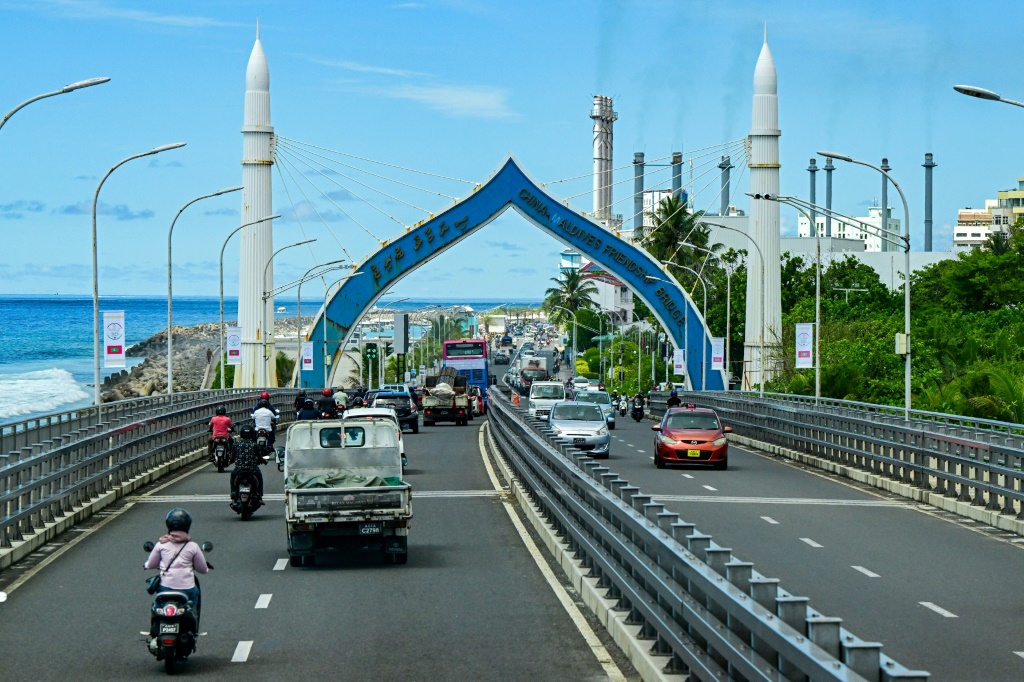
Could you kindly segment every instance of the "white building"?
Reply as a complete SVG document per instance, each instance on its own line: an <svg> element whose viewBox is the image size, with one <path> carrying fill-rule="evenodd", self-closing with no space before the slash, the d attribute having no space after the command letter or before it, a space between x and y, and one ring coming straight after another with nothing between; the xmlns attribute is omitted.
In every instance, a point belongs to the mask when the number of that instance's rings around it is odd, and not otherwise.
<svg viewBox="0 0 1024 682"><path fill-rule="evenodd" d="M958 210L956 227L954 233L954 250L959 252L980 248L986 245L993 231L1000 231L1001 225L994 224L996 217L991 214L989 205L984 209L965 208ZM988 200L985 204L995 204L995 200Z"/></svg>
<svg viewBox="0 0 1024 682"><path fill-rule="evenodd" d="M591 296L591 300L603 310L614 314L619 320L623 321L631 319L634 306L632 291L622 282L605 270L594 263L585 259L577 252L570 249L565 249L560 253L559 276L561 280L566 273L579 270L587 280L595 285L598 290L596 294Z"/></svg>
<svg viewBox="0 0 1024 682"><path fill-rule="evenodd" d="M881 207L874 206L868 209L868 216L854 216L855 219L874 227L874 230L864 227L857 223L847 223L835 218L832 219L832 236L839 239L863 241L865 252L885 252L899 250L899 246L883 239L880 234L882 218L882 211ZM902 232L900 228L901 222L898 218L893 218L891 206L888 210L888 232L892 241L898 241ZM798 237L808 237L812 236L807 218L801 215L798 220ZM825 216L817 215L815 220L819 237L825 237Z"/></svg>

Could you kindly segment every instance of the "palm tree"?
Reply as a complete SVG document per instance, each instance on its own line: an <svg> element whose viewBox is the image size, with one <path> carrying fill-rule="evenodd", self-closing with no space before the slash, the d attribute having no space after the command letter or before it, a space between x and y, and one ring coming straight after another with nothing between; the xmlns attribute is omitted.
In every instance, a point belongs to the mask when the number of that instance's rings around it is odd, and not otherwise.
<svg viewBox="0 0 1024 682"><path fill-rule="evenodd" d="M664 198L653 213L648 214L654 225L641 227L638 236L639 243L657 260L672 260L680 264L699 270L707 254L695 249L680 249L679 242L685 241L696 246L716 252L722 248L721 244L711 244L710 235L711 227L700 222L704 212L690 212L681 197L671 195Z"/></svg>
<svg viewBox="0 0 1024 682"><path fill-rule="evenodd" d="M561 278L550 278L557 286L548 288L545 293L545 299L542 307L549 313L549 318L556 322L561 322L566 314L556 306L575 312L581 309L590 309L596 306L591 296L598 293L597 287L577 270L565 272Z"/></svg>

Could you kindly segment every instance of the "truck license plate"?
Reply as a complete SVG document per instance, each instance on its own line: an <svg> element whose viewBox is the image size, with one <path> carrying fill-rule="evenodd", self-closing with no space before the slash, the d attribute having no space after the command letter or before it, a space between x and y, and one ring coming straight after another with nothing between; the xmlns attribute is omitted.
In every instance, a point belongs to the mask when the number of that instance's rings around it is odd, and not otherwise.
<svg viewBox="0 0 1024 682"><path fill-rule="evenodd" d="M700 457L701 455L701 451L699 450L693 449L689 449L687 452L688 457Z"/></svg>
<svg viewBox="0 0 1024 682"><path fill-rule="evenodd" d="M176 623L162 623L160 626L160 633L165 634L172 633L170 634L178 633L179 629L179 625Z"/></svg>
<svg viewBox="0 0 1024 682"><path fill-rule="evenodd" d="M381 534L383 530L383 527L381 523L363 523L359 525L359 535L372 535Z"/></svg>

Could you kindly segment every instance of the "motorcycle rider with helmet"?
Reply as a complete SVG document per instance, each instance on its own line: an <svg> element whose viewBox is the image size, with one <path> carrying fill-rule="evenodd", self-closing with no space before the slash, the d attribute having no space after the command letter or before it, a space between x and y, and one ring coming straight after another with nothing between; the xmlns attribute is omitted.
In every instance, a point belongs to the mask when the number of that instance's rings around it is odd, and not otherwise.
<svg viewBox="0 0 1024 682"><path fill-rule="evenodd" d="M301 389L295 399L294 404L294 408L296 412L300 411L303 407L307 399L307 395L305 390Z"/></svg>
<svg viewBox="0 0 1024 682"><path fill-rule="evenodd" d="M279 412L269 403L270 396L268 392L263 392L256 406L252 411L252 415L256 430L262 429L267 431L268 435L268 446L273 449L276 439L276 426L279 416Z"/></svg>
<svg viewBox="0 0 1024 682"><path fill-rule="evenodd" d="M208 564L201 548L191 538L189 531L193 520L186 510L181 508L174 508L165 516L165 524L168 532L160 538L144 564L145 569L159 568L161 572L159 592L175 591L184 593L195 607L197 629L201 612L201 594L199 582L195 576L196 572L206 574L213 566Z"/></svg>
<svg viewBox="0 0 1024 682"><path fill-rule="evenodd" d="M337 414L338 408L331 389L329 388L323 388L323 395L318 401L316 406L322 415L327 415L327 418L335 418Z"/></svg>
<svg viewBox="0 0 1024 682"><path fill-rule="evenodd" d="M320 412L317 411L311 398L307 398L304 403L303 407L296 413L296 421L312 420L316 420L320 419Z"/></svg>
<svg viewBox="0 0 1024 682"><path fill-rule="evenodd" d="M256 492L258 502L262 506L263 486L263 478L259 466L263 460L256 441L256 430L253 426L246 424L241 431L241 437L236 446L235 467L232 471L230 480L232 501L230 506L233 510L238 511L237 505L238 489L237 483L240 473L244 471L252 474L257 481Z"/></svg>
<svg viewBox="0 0 1024 682"><path fill-rule="evenodd" d="M682 403L678 396L678 392L676 390L672 390L669 397L666 402L666 407L669 408L676 407L680 407Z"/></svg>
<svg viewBox="0 0 1024 682"><path fill-rule="evenodd" d="M216 438L222 437L226 439L228 456L230 457L231 453L231 446L232 442L229 436L234 427L232 420L226 416L226 407L223 405L218 405L215 409L215 416L210 420L209 425L210 436L208 446L208 453L212 462Z"/></svg>

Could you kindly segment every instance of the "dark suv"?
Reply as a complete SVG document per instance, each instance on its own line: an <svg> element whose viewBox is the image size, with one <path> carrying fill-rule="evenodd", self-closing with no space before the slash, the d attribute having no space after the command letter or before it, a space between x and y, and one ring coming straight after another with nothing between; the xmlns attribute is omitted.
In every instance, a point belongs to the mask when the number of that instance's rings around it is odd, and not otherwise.
<svg viewBox="0 0 1024 682"><path fill-rule="evenodd" d="M419 431L418 412L415 399L407 392L385 392L377 393L374 399L373 407L390 407L396 412L400 428L410 428L415 434Z"/></svg>

